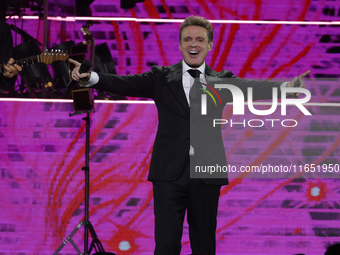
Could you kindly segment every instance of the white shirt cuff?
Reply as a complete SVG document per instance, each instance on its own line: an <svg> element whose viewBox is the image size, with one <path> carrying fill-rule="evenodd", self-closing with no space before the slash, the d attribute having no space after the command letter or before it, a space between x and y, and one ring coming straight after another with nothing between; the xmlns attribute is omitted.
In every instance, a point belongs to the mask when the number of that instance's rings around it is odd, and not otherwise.
<svg viewBox="0 0 340 255"><path fill-rule="evenodd" d="M88 81L81 81L79 84L80 87L91 87L99 82L99 77L97 73L92 71L91 70L91 74L90 77Z"/></svg>
<svg viewBox="0 0 340 255"><path fill-rule="evenodd" d="M287 87L287 86L289 82L283 82L280 86L280 88L284 88ZM99 81L99 78L98 79Z"/></svg>

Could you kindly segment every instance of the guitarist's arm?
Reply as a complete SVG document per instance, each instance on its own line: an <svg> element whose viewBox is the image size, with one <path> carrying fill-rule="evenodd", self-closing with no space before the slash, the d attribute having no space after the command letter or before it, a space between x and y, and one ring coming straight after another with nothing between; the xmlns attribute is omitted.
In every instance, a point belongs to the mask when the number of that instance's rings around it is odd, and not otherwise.
<svg viewBox="0 0 340 255"><path fill-rule="evenodd" d="M3 76L8 79L11 78L17 74L18 74L18 72L22 71L22 67L16 64L12 65L13 64L15 60L12 58L11 57L6 65L4 65L4 69Z"/></svg>
<svg viewBox="0 0 340 255"><path fill-rule="evenodd" d="M11 31L9 26L6 22L2 21L0 21L0 69L0 75L3 76L8 79L13 77L14 76L20 71L21 71L21 67L17 65L13 66L10 66L14 63L14 59L10 58L12 57L13 47L13 43ZM3 69L2 67L3 64Z"/></svg>

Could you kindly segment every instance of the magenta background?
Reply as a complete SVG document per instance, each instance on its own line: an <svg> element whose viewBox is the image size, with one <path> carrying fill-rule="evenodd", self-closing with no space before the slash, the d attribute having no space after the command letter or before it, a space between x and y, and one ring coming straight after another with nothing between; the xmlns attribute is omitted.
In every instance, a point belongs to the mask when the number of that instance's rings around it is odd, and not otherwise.
<svg viewBox="0 0 340 255"><path fill-rule="evenodd" d="M52 254L60 244L82 219L84 210L83 191L84 175L80 169L84 164L85 134L83 116L68 117L72 109L71 103L0 102L0 232L0 254ZM326 246L339 240L340 232L340 196L339 179L315 179L313 175L304 175L302 179L232 179L231 185L223 188L218 216L217 249L218 254L323 254ZM90 218L100 239L107 251L114 251L120 254L153 254L153 206L151 184L146 179L153 141L157 125L155 105L125 104L96 104L96 113L92 116L91 135L91 185ZM307 69L312 71L310 78L323 78L319 80L312 79L307 83L312 95L312 103L339 102L339 26L302 25L261 25L215 24L214 48L207 59L207 63L216 70L230 69L240 77L288 79ZM293 130L277 129L225 128L223 132L229 164L272 162L301 164L314 162L339 164L339 128L340 124L339 107L313 107L313 117L300 116L298 111L291 111L291 118L299 118L299 126ZM211 19L339 21L340 1L162 1L148 1L138 4L135 9L126 11L119 8L119 1L96 0L91 6L93 16L153 18L184 18L191 14L201 15ZM178 47L178 23L99 22L91 28L97 44L107 42L117 63L118 74L147 72L153 64L170 65L182 60ZM66 22L68 29L59 34L61 23L51 23L51 46L72 37L73 24ZM23 22L23 29L42 42L43 23L35 20ZM190 254L187 231L185 226L183 240L183 254ZM132 248L127 251L118 251L118 244L123 240L129 241ZM79 30L83 22L76 22L75 26L76 42L83 40ZM68 243L60 254L75 254L73 247ZM82 250L83 228L74 239ZM310 190L315 186L319 187L321 194L315 197L310 195ZM14 35L15 44L20 44L20 36ZM231 116L228 108L224 116Z"/></svg>
<svg viewBox="0 0 340 255"><path fill-rule="evenodd" d="M72 107L71 103L35 102L0 102L0 167L1 173L0 238L2 254L52 254L82 219L84 214L83 193L84 175L80 168L84 165L85 135L85 123L80 116L69 117ZM287 178L278 180L275 174L263 179L252 179L244 175L237 179L231 179L230 185L223 187L218 215L217 250L219 254L291 254L301 252L308 254L322 254L326 246L339 239L339 179L316 179L314 175L304 174L301 179ZM106 250L118 252L118 243L125 240L130 243L131 249L117 254L151 254L153 249L153 207L151 183L146 181L153 141L157 126L156 107L152 104L125 104L95 103L96 113L92 115L91 136L91 157L90 161L91 177L90 219ZM338 109L332 107L333 115L325 114L323 107L312 107L313 116L298 117L298 112L289 116L299 120L297 128L224 128L223 133L229 165L291 162L295 164L313 163L339 163L339 128ZM183 238L183 255L190 252L186 226ZM73 238L82 249L83 228ZM60 254L75 254L71 244L67 244ZM311 190L314 186L320 189L319 196L311 196ZM228 115L228 107L223 117ZM255 118L248 114L245 118Z"/></svg>

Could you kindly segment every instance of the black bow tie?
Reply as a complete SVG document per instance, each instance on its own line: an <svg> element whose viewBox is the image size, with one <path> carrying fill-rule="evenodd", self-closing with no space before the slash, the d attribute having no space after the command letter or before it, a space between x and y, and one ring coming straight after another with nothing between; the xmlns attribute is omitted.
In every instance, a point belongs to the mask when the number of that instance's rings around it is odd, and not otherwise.
<svg viewBox="0 0 340 255"><path fill-rule="evenodd" d="M188 73L194 78L199 78L201 73L199 70L195 69L192 69L188 70Z"/></svg>

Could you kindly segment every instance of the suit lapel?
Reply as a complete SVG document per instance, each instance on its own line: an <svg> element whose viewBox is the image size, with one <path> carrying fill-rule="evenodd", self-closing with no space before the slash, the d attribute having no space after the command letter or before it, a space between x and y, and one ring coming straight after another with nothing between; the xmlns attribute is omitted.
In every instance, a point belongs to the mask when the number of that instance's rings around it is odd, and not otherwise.
<svg viewBox="0 0 340 255"><path fill-rule="evenodd" d="M182 78L182 61L180 61L180 62L170 67L170 71L166 78L167 79L167 83L171 92L172 92L175 98L188 114L190 113L190 110L183 87Z"/></svg>

